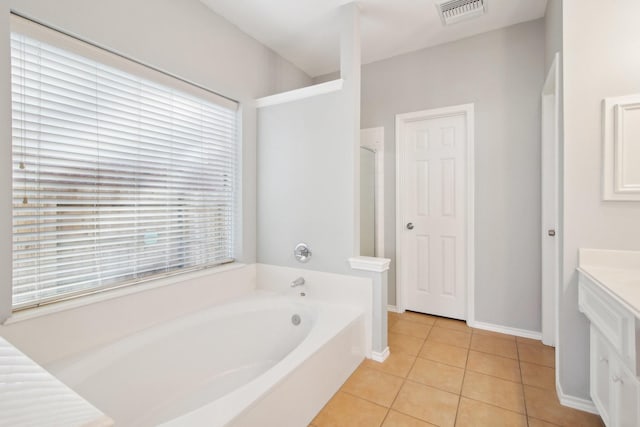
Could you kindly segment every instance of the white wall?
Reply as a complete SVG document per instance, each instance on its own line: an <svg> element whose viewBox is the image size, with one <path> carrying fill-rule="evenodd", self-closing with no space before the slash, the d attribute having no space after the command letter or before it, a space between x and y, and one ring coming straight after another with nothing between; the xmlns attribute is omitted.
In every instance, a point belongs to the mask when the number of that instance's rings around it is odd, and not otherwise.
<svg viewBox="0 0 640 427"><path fill-rule="evenodd" d="M579 248L640 250L640 202L603 202L601 182L602 157L601 152L601 103L604 98L640 92L640 27L638 23L640 4L637 0L621 0L613 2L565 0L563 4L564 100L564 244L563 277L559 310L560 382L565 394L588 399L588 321L578 310L576 265Z"/></svg>
<svg viewBox="0 0 640 427"><path fill-rule="evenodd" d="M349 273L347 259L354 255L353 237L354 227L352 219L354 199L352 170L355 160L350 135L352 120L344 92L341 91L260 109L258 119L258 263L293 267L337 273ZM293 255L294 247L301 242L308 243L313 255L307 264L298 264Z"/></svg>
<svg viewBox="0 0 640 427"><path fill-rule="evenodd" d="M239 236L240 250L237 257L243 262L255 262L256 256L256 114L252 99L310 84L311 78L207 8L197 0L105 0L3 0L0 5L0 74L0 119L4 125L0 129L4 153L10 153L10 102L8 38L8 15L10 9L150 65L191 81L241 102L242 170L242 229ZM2 156L0 183L3 196L0 200L1 211L5 213L0 219L0 230L5 237L10 235L10 219L6 213L10 212L10 158ZM10 266L3 263L0 283L11 283ZM6 242L0 246L0 257L7 262L11 259L10 250ZM5 286L0 286L0 295L4 297L7 291Z"/></svg>
<svg viewBox="0 0 640 427"><path fill-rule="evenodd" d="M539 240L540 204L540 93L544 79L544 28L542 20L536 20L363 66L362 82L362 128L385 126L385 196L385 257L394 259L395 255L395 139L394 119L396 114L465 103L475 103L476 141L476 308L476 320L531 331L540 331L540 244ZM395 304L395 266L393 262L389 277L389 302Z"/></svg>
<svg viewBox="0 0 640 427"><path fill-rule="evenodd" d="M344 87L338 91L260 109L258 124L258 262L335 273L351 273L347 259L359 252L360 214L359 210L360 90L359 12L356 3L341 7L341 75ZM308 243L313 255L307 264L299 264L293 255L294 247L300 242Z"/></svg>

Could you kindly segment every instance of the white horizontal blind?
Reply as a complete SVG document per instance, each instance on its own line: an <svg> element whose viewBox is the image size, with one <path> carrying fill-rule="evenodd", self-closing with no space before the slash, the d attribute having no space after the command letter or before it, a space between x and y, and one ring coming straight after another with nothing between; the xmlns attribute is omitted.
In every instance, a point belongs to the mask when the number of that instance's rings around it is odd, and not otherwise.
<svg viewBox="0 0 640 427"><path fill-rule="evenodd" d="M11 31L13 199L13 309L27 307L78 294L131 283L163 275L211 266L232 260L235 205L236 139L236 105L212 102L118 69L29 36Z"/></svg>

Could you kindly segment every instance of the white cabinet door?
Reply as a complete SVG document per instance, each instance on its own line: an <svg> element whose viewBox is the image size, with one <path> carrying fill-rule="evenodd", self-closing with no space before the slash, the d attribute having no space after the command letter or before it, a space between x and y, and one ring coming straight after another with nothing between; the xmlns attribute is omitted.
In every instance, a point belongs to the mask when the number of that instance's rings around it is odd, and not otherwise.
<svg viewBox="0 0 640 427"><path fill-rule="evenodd" d="M602 419L607 426L611 426L610 422L611 404L611 389L610 384L611 380L610 367L612 362L611 357L612 356L609 345L596 328L592 325L590 329L590 338L591 344L590 359L590 391L592 399L598 410Z"/></svg>
<svg viewBox="0 0 640 427"><path fill-rule="evenodd" d="M640 386L635 376L622 364L620 360L616 360L616 364L612 365L611 384L612 417L613 425L619 427L638 427L640 424L640 419L638 415L640 404Z"/></svg>

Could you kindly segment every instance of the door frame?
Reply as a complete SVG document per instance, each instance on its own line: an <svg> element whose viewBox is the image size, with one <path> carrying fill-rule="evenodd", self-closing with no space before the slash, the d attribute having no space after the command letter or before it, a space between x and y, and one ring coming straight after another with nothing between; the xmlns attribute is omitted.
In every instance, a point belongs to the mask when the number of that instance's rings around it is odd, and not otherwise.
<svg viewBox="0 0 640 427"><path fill-rule="evenodd" d="M559 178L559 104L560 100L559 53L555 53L554 57L541 92L541 231L541 320L542 342L547 345L553 346L557 344L558 331L557 312L557 305L560 282L560 234L559 225L560 193ZM548 233L551 226L555 231L551 254L546 252L551 249L547 247ZM550 198L555 201L555 207L547 205ZM548 185L544 184L550 177L553 182ZM546 194L550 189L552 194ZM551 168L551 174L548 173Z"/></svg>
<svg viewBox="0 0 640 427"><path fill-rule="evenodd" d="M475 186L475 146L474 103L465 104L401 114L396 114L396 127L395 150L396 161L395 166L396 195L396 305L399 312L404 312L407 306L405 298L406 293L404 289L406 285L401 271L403 252L401 243L404 226L403 212L400 203L400 189L405 186L400 171L400 166L404 145L405 130L408 123L429 119L461 115L465 117L466 131L466 193L465 197L466 205L465 213L466 217L465 237L466 251L466 320L467 324L473 324L475 320Z"/></svg>
<svg viewBox="0 0 640 427"><path fill-rule="evenodd" d="M379 258L384 258L384 157L384 127L369 128L361 129L360 138L360 146L372 150L375 156L374 179L375 183L374 220L375 234L374 238L375 256Z"/></svg>

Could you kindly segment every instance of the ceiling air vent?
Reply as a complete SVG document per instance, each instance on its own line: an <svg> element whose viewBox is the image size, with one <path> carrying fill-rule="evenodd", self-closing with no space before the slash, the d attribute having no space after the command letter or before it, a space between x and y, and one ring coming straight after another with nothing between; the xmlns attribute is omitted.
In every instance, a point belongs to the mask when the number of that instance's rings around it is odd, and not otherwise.
<svg viewBox="0 0 640 427"><path fill-rule="evenodd" d="M478 16L484 14L486 10L486 0L449 0L445 1L439 1L435 3L443 23L443 24L448 25Z"/></svg>

